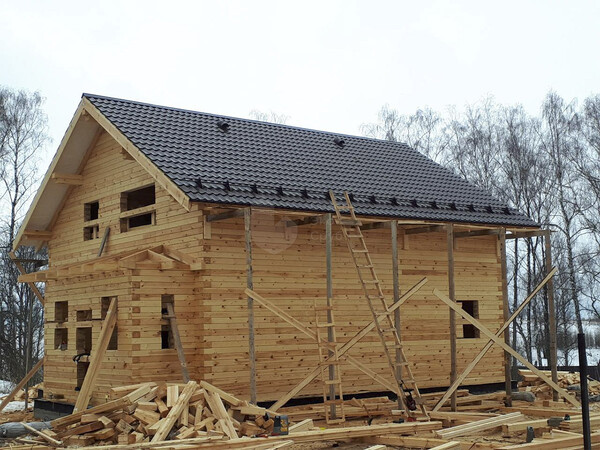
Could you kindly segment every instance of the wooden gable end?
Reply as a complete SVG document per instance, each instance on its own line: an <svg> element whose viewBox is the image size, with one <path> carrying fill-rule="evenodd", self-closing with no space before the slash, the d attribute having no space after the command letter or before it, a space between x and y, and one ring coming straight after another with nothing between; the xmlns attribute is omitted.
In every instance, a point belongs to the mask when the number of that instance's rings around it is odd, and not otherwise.
<svg viewBox="0 0 600 450"><path fill-rule="evenodd" d="M97 257L102 240L109 229L102 255L108 255L165 244L176 250L185 249L188 254L199 252L202 223L201 212L193 205L190 212L166 190L157 181L138 161L132 158L108 132L103 131L91 149L82 168L80 181L70 189L52 227L52 236L48 241L50 266L58 266L80 262ZM135 204L127 204L128 194L144 188L147 193L153 191L154 199L148 199L139 207Z"/></svg>

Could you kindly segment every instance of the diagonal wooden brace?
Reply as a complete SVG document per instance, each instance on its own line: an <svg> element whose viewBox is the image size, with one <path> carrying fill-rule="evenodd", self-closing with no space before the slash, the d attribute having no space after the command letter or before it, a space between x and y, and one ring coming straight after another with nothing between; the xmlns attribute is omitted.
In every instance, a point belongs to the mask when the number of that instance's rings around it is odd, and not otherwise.
<svg viewBox="0 0 600 450"><path fill-rule="evenodd" d="M508 345L485 326L469 314L458 305L437 289L434 289L433 294L437 296L440 300L447 304L450 308L462 316L463 318L476 327L491 340L518 360L549 385L563 397L573 405L576 407L581 407L580 403L571 395L565 390L555 383L540 370L538 369L526 359Z"/></svg>
<svg viewBox="0 0 600 450"><path fill-rule="evenodd" d="M250 289L246 289L245 293L266 308L311 338L316 340L316 333L311 329ZM320 374L320 367L317 366L297 385L289 392L276 402L270 409L274 411L280 408L305 387ZM338 349L338 357L342 357L346 353L358 342L372 330L375 328L375 321L372 321L362 329ZM400 297L399 301L390 306L387 312L390 314L398 308L413 295L429 280L425 277ZM365 370L363 365L348 355L344 357L346 359L369 376L373 378L371 370ZM383 386L396 393L397 389L390 389L391 383L387 383ZM375 380L380 383L382 378L378 376ZM378 320L384 320L383 314Z"/></svg>
<svg viewBox="0 0 600 450"><path fill-rule="evenodd" d="M454 392L462 383L487 352L493 345L494 341L490 339L475 358L473 360L464 370L451 386L448 389L444 395L432 410L434 412L439 410L446 402ZM545 285L552 277L557 272L557 268L553 268L548 274L522 303L511 316L495 334L499 338L512 322L522 311L531 300Z"/></svg>

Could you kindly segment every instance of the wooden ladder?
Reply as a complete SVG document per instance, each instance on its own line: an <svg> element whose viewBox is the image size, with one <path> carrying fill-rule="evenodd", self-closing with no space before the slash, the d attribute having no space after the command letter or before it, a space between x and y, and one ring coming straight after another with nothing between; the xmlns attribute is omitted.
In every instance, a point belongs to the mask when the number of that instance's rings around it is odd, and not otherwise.
<svg viewBox="0 0 600 450"><path fill-rule="evenodd" d="M378 333L388 364L398 388L397 394L407 416L415 418L414 410L416 406L427 419L429 417L410 366L406 358L401 340L395 327L392 315L388 308L382 288L381 282L378 278L361 230L361 222L356 216L348 193L344 192L344 204L340 205L334 192L330 191L330 197L336 213L336 221L340 224L354 263ZM404 369L409 378L402 379L400 369ZM398 363L391 355L396 353L399 357ZM410 408L412 401L417 404Z"/></svg>
<svg viewBox="0 0 600 450"><path fill-rule="evenodd" d="M323 400L325 411L326 424L341 423L345 421L343 394L338 347L335 330L335 324L332 305L320 306L315 298L314 306L315 316L315 326L319 356L319 365L321 373L323 392Z"/></svg>

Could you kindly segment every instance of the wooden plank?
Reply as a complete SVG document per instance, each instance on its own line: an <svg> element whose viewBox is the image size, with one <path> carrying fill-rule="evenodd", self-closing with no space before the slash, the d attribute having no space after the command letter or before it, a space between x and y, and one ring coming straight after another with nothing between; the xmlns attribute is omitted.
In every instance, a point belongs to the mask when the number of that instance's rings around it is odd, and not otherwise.
<svg viewBox="0 0 600 450"><path fill-rule="evenodd" d="M225 220L244 216L245 212L245 209L234 209L223 212L214 214L210 214L206 216L206 222L213 222Z"/></svg>
<svg viewBox="0 0 600 450"><path fill-rule="evenodd" d="M186 383L190 381L189 371L188 371L186 359L178 327L173 304L170 302L166 303L169 320L174 343L175 347L177 351L178 357L180 363L183 380Z"/></svg>
<svg viewBox="0 0 600 450"><path fill-rule="evenodd" d="M327 213L325 220L325 229L326 237L325 241L326 251L326 303L328 307L332 307L333 291L332 258L332 215ZM331 382L329 386L329 398L334 401L336 397L336 390L333 381L336 377L335 370L341 370L333 365L328 365L328 375ZM327 339L329 343L334 343L334 331L333 327L327 327ZM330 405L330 410L329 414L332 419L336 419L336 404L332 402ZM331 310L327 310L327 323L333 323L332 312ZM334 351L330 347L328 353L328 358L334 358ZM320 346L319 342L316 343Z"/></svg>
<svg viewBox="0 0 600 450"><path fill-rule="evenodd" d="M204 396L214 416L219 422L221 425L222 431L231 439L236 439L238 436L230 416L227 412L221 398L217 393L205 389Z"/></svg>
<svg viewBox="0 0 600 450"><path fill-rule="evenodd" d="M90 408L86 410L77 412L67 416L56 419L51 422L52 429L57 429L79 422L81 418L84 414L97 414L109 412L124 408L132 404L131 399L126 396L125 397L118 399Z"/></svg>
<svg viewBox="0 0 600 450"><path fill-rule="evenodd" d="M443 406L450 396L453 391L457 390L462 383L474 368L481 360L492 346L494 342L490 339L475 358L472 361L463 371L454 383L453 383L433 409L433 411L438 411ZM554 275L558 271L554 267L553 270L545 277L525 300L521 304L517 309L495 334L498 338L508 327L534 297L542 288Z"/></svg>
<svg viewBox="0 0 600 450"><path fill-rule="evenodd" d="M117 298L112 298L101 330L96 342L92 349L90 359L90 363L80 390L73 412L82 411L86 409L89 403L99 370L110 341L113 331L117 322Z"/></svg>
<svg viewBox="0 0 600 450"><path fill-rule="evenodd" d="M15 396L27 383L37 372L43 365L46 357L42 357L25 376L15 387L3 400L0 404L0 411L2 411L6 406Z"/></svg>
<svg viewBox="0 0 600 450"><path fill-rule="evenodd" d="M448 428L442 430L438 430L434 433L437 437L447 439L465 435L466 434L488 430L509 423L519 421L524 417L520 412L516 412L494 417L484 419L466 424Z"/></svg>
<svg viewBox="0 0 600 450"><path fill-rule="evenodd" d="M77 186L83 185L83 176L79 174L75 174L59 173L54 172L51 176L52 181L57 184L61 184Z"/></svg>
<svg viewBox="0 0 600 450"><path fill-rule="evenodd" d="M97 257L101 257L109 237L110 231L110 226L106 226L102 240L97 254Z"/></svg>
<svg viewBox="0 0 600 450"><path fill-rule="evenodd" d="M256 363L255 340L254 315L254 302L252 297L248 296L247 299L248 326L248 339L250 371L250 399L252 403L256 404L257 400L256 375ZM244 218L246 260L246 288L252 290L253 288L253 270L252 247L252 212L251 208L244 208Z"/></svg>
<svg viewBox="0 0 600 450"><path fill-rule="evenodd" d="M400 298L399 275L398 250L398 226L396 221L391 222L391 238L392 260L392 272L393 294L393 303L396 304ZM399 348L395 351L396 373L397 379L402 379L402 367L400 363L402 362L402 353ZM394 327L396 328L397 334L400 340L402 339L400 312L399 308L394 311ZM398 407L402 409L402 400L398 397Z"/></svg>
<svg viewBox="0 0 600 450"><path fill-rule="evenodd" d="M454 265L454 228L453 224L447 224L447 242L448 264L448 285L449 299L456 304ZM450 383L454 384L457 378L457 370L456 353L457 347L456 324L456 318L454 310L451 309L449 315L450 337ZM456 394L454 391L451 396L451 410L456 412Z"/></svg>
<svg viewBox="0 0 600 450"><path fill-rule="evenodd" d="M245 403L241 400L222 390L203 380L200 383L200 387L208 391L215 393L221 397L226 402L233 406L239 406Z"/></svg>
<svg viewBox="0 0 600 450"><path fill-rule="evenodd" d="M508 346L486 327L454 303L438 290L434 289L433 293L445 303L453 309L467 321L475 326L498 345L522 363L563 396L568 401L573 405L580 408L580 403L571 395L565 390L556 384L517 352Z"/></svg>
<svg viewBox="0 0 600 450"><path fill-rule="evenodd" d="M26 429L32 433L40 437L46 441L54 446L62 446L63 443L60 441L55 439L47 434L44 433L32 427L25 422L21 422L21 425Z"/></svg>
<svg viewBox="0 0 600 450"><path fill-rule="evenodd" d="M189 400L194 393L197 387L197 383L192 380L187 383L183 391L177 400L176 404L171 409L167 417L161 420L161 425L157 430L151 441L152 443L164 440L169 433L181 414L184 408L188 407Z"/></svg>
<svg viewBox="0 0 600 450"><path fill-rule="evenodd" d="M497 450L515 450L519 449L532 450L563 450L574 447L583 449L583 436L572 436L574 437L569 437L554 439L534 439L534 441L530 443L511 445L500 447ZM591 433L591 444L600 444L600 433ZM595 445L594 448L598 448Z"/></svg>

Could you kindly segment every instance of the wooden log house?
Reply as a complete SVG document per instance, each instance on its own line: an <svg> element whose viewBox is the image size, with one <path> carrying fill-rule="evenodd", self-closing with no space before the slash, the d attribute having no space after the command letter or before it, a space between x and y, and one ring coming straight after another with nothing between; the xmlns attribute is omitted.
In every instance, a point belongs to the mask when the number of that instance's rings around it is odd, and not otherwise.
<svg viewBox="0 0 600 450"><path fill-rule="evenodd" d="M318 350L314 340L245 294L247 287L307 327L315 326L314 303L334 302L337 339L341 345L372 321L349 251L332 216L329 191L348 192L362 223L362 229L389 305L419 282L423 285L399 308L395 318L416 380L421 388L448 386L488 340L475 327L454 313L432 293L438 289L495 332L507 318L505 240L545 233L537 224L403 144L195 112L94 95L84 95L16 238L15 246L48 247L48 269L20 276L23 283L45 282L45 340L44 395L75 403L85 377L110 303L116 298L117 319L93 387L91 404L105 402L110 386L162 380L181 381L183 375L166 306L172 305L190 378L209 382L241 397L275 401L299 384L317 366ZM346 353L368 370L344 363L341 368L345 394L387 390L365 373L369 370L390 379L376 333L370 331ZM492 348L464 381L469 385L505 382L505 358L501 348ZM314 396L322 392L318 377L295 395Z"/></svg>

